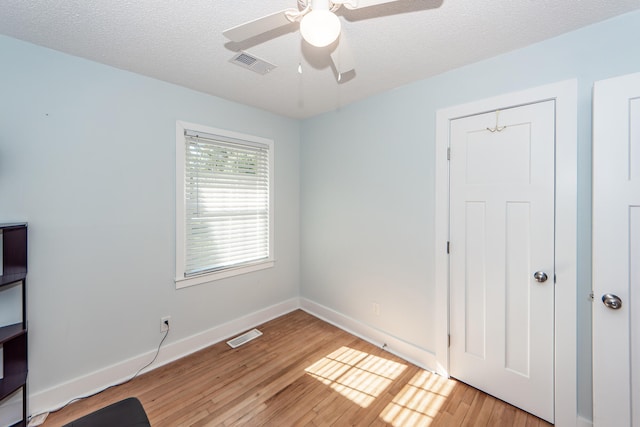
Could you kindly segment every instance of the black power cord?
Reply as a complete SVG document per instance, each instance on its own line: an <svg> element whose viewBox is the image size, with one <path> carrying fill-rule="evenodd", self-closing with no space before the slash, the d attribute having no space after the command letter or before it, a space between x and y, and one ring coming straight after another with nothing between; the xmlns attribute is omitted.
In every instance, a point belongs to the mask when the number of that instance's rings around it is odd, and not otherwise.
<svg viewBox="0 0 640 427"><path fill-rule="evenodd" d="M37 416L47 413L55 413L63 409L72 403L92 397L105 391L118 386L123 385L131 381L137 377L142 371L153 364L156 360L159 354L161 347L168 335L170 330L169 321L165 319L164 323L167 327L165 333L158 346L155 354L152 360L148 363L139 369L134 375L127 379L115 384L113 384L88 395L77 397L70 400L58 408L47 411L45 411L29 416L29 420Z"/></svg>

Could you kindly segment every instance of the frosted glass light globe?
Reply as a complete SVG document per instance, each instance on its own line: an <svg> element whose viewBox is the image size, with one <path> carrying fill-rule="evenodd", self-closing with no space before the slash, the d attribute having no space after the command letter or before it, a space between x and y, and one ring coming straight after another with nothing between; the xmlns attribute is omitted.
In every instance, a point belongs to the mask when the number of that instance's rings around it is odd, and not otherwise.
<svg viewBox="0 0 640 427"><path fill-rule="evenodd" d="M300 23L300 31L304 39L313 46L319 47L323 47L327 46L336 40L340 33L341 28L339 18L333 13L328 10L313 10L305 15Z"/></svg>

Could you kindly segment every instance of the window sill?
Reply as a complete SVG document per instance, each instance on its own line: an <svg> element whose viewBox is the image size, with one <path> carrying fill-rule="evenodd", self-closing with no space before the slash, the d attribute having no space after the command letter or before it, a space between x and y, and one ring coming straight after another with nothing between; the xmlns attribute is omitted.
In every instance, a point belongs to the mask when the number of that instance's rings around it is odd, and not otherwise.
<svg viewBox="0 0 640 427"><path fill-rule="evenodd" d="M186 278L184 277L175 277L176 289L179 289L201 284L223 279L239 275L274 267L275 263L275 260L267 260L262 262L245 266L225 269L220 271L198 275Z"/></svg>

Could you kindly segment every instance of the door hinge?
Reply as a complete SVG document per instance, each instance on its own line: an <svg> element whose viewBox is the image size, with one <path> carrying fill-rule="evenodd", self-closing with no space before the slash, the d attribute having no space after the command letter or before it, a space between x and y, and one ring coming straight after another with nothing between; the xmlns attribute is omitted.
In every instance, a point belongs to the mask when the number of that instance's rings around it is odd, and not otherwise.
<svg viewBox="0 0 640 427"><path fill-rule="evenodd" d="M450 243L448 240L446 247L446 253L449 254L450 254Z"/></svg>
<svg viewBox="0 0 640 427"><path fill-rule="evenodd" d="M451 158L451 149L449 146L447 149L447 160L450 160Z"/></svg>
<svg viewBox="0 0 640 427"><path fill-rule="evenodd" d="M448 347L450 347L451 343L451 337L449 333L448 335Z"/></svg>
<svg viewBox="0 0 640 427"><path fill-rule="evenodd" d="M592 290L589 294L589 297L591 301L594 301L594 293Z"/></svg>

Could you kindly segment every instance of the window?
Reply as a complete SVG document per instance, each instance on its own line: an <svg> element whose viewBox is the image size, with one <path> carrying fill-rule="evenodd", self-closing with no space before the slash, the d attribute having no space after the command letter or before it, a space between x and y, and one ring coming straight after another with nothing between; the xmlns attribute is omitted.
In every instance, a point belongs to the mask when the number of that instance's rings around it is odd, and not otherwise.
<svg viewBox="0 0 640 427"><path fill-rule="evenodd" d="M178 288L206 282L273 266L273 170L273 141L266 139L177 121L176 150L176 283Z"/></svg>

